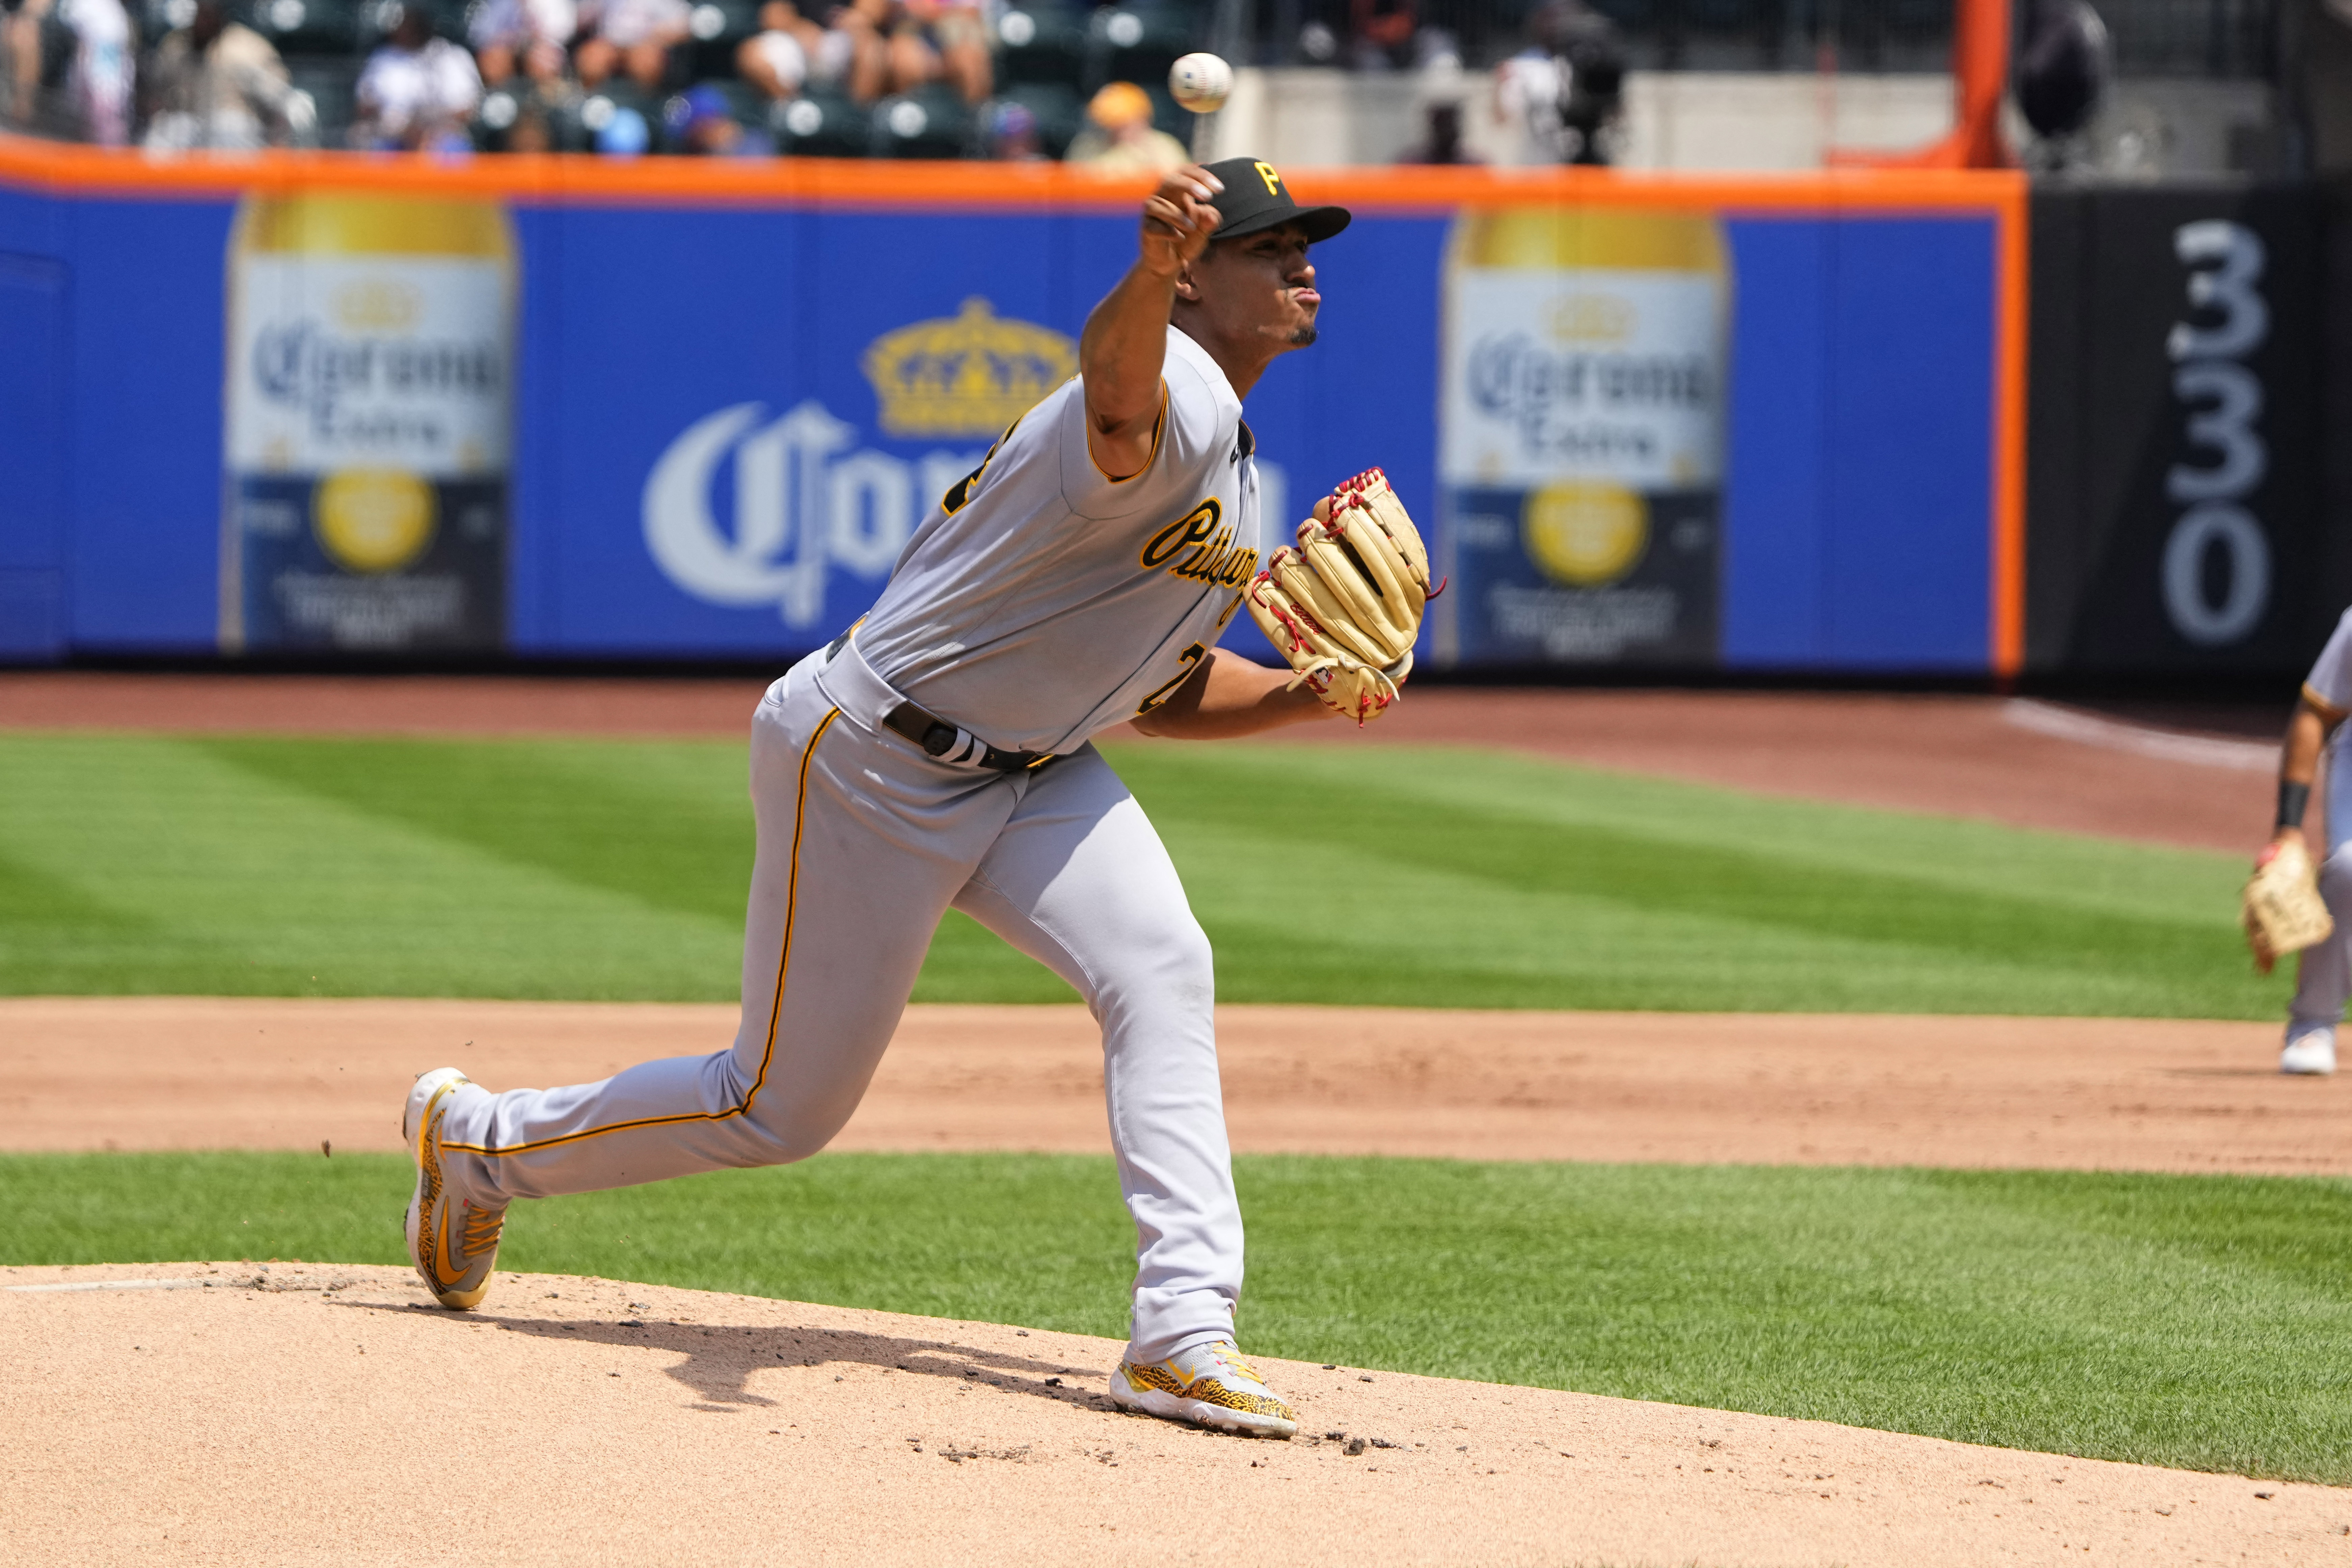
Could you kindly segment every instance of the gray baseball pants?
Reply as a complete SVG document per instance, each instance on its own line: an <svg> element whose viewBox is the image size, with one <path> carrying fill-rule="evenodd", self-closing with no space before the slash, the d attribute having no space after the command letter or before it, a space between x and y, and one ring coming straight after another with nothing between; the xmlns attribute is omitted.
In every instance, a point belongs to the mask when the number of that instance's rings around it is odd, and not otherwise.
<svg viewBox="0 0 2352 1568"><path fill-rule="evenodd" d="M1213 1034L1212 952L1163 847L1134 798L1091 743L1030 773L1005 774L937 763L878 722L897 697L850 647L804 659L767 691L752 723L750 779L759 837L747 915L740 1031L728 1050L644 1063L601 1082L550 1089L460 1090L442 1124L446 1177L459 1194L485 1205L646 1183L696 1172L797 1162L822 1150L856 1110L900 1016L939 920L949 907L962 910L1069 982L1102 1026L1109 1131L1139 1246L1129 1354L1155 1362L1205 1340L1230 1336L1243 1279L1243 1230L1232 1177Z"/></svg>
<svg viewBox="0 0 2352 1568"><path fill-rule="evenodd" d="M2342 1019L2348 999L2352 999L2352 755L2347 755L2344 742L2352 732L2352 725L2340 729L2328 752L2326 787L2326 852L2317 869L2321 895L2336 924L2333 934L2300 953L2297 988L2291 1004L2289 1032L2314 1024L2336 1025Z"/></svg>

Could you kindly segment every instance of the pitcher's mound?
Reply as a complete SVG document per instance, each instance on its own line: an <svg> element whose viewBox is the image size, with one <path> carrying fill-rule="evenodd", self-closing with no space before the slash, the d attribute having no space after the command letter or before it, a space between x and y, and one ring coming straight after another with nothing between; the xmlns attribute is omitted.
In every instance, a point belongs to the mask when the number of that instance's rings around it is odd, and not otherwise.
<svg viewBox="0 0 2352 1568"><path fill-rule="evenodd" d="M559 1276L500 1275L483 1310L457 1315L430 1306L410 1275L386 1267L190 1265L0 1270L0 1458L12 1484L0 1521L0 1557L14 1562L594 1563L2312 1563L2347 1554L2352 1497L2333 1489L2040 1456L1804 1422L1297 1363L1258 1363L1301 1412L1302 1436L1290 1443L1234 1439L1114 1412L1100 1390L1121 1348L1110 1340Z"/></svg>

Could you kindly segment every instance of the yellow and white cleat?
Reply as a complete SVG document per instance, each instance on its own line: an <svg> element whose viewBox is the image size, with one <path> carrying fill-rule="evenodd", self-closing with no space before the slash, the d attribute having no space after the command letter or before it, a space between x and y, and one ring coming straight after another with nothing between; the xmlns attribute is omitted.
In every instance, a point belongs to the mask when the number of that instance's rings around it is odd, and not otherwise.
<svg viewBox="0 0 2352 1568"><path fill-rule="evenodd" d="M1286 1439L1295 1435L1297 1422L1290 1406L1271 1392L1260 1375L1240 1359L1233 1341L1215 1341L1184 1351L1165 1362L1147 1364L1124 1360L1109 1379L1109 1395L1117 1405L1150 1415L1246 1435Z"/></svg>
<svg viewBox="0 0 2352 1568"><path fill-rule="evenodd" d="M466 1310L478 1305L488 1291L506 1209L487 1209L451 1196L443 1180L440 1131L449 1096L470 1081L455 1067L420 1074L410 1092L404 1115L403 1133L418 1170L417 1184L404 1220L409 1254L421 1279L443 1307Z"/></svg>

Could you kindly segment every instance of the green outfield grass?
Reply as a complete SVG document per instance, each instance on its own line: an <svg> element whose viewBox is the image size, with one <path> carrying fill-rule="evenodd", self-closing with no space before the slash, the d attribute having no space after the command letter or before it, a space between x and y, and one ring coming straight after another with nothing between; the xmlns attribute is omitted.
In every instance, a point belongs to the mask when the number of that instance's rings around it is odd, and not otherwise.
<svg viewBox="0 0 2352 1568"><path fill-rule="evenodd" d="M1112 753L1166 837L1216 948L1223 999L1468 1006L2034 1013L2264 1018L2277 1015L2287 981L2252 977L2232 925L2240 864L2231 857L1757 796L1460 749L1129 745ZM751 836L741 746L718 742L15 735L0 740L0 993L159 993L715 999L733 996ZM1066 998L1062 984L959 915L936 939L919 1000L1029 1001ZM1319 909L1337 922L1300 956L1300 922Z"/></svg>
<svg viewBox="0 0 2352 1568"><path fill-rule="evenodd" d="M1258 1157L1236 1162L1252 1229L1244 1343L1269 1354L1802 1416L2033 1449L2334 1482L2352 1482L2352 1296L2336 1240L2352 1223L2352 1184L2336 1180L1856 1169L1576 1165ZM842 1154L784 1169L713 1174L655 1186L517 1205L500 1261L513 1269L566 1272L1120 1336L1133 1244L1108 1157ZM277 1258L395 1263L410 1169L398 1155L0 1155L0 1263ZM529 1301L494 1294L487 1310L530 1311Z"/></svg>

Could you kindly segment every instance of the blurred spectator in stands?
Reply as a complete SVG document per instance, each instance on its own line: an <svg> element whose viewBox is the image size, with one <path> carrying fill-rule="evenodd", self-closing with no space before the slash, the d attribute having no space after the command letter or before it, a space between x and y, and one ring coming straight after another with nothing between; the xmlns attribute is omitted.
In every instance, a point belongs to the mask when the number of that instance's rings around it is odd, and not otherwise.
<svg viewBox="0 0 2352 1568"><path fill-rule="evenodd" d="M0 61L7 66L11 115L17 122L45 134L117 146L128 143L131 123L135 68L131 21L120 0L23 0L0 26Z"/></svg>
<svg viewBox="0 0 2352 1568"><path fill-rule="evenodd" d="M37 105L42 80L41 17L29 14L24 0L0 0L0 124L29 128L37 119Z"/></svg>
<svg viewBox="0 0 2352 1568"><path fill-rule="evenodd" d="M229 19L224 0L199 0L188 25L167 35L154 51L146 85L148 122L142 144L152 150L244 150L308 142L315 129L315 109L310 98L290 87L288 71L275 47L257 32Z"/></svg>
<svg viewBox="0 0 2352 1568"><path fill-rule="evenodd" d="M1560 163L1606 164L1622 111L1624 58L1610 20L1580 0L1547 0L1528 17L1527 47L1497 67L1495 112L1511 145L1510 163L1528 165Z"/></svg>
<svg viewBox="0 0 2352 1568"><path fill-rule="evenodd" d="M421 4L401 5L388 37L368 58L355 89L356 116L350 133L352 145L359 148L441 150L471 146L466 127L482 96L481 78L470 55L462 47L435 36L432 17Z"/></svg>
<svg viewBox="0 0 2352 1568"><path fill-rule="evenodd" d="M1573 142L1568 161L1580 165L1605 165L1612 162L1622 118L1625 57L1615 26L1606 16L1577 0L1558 0L1566 9L1559 51L1569 64L1568 94L1560 117Z"/></svg>
<svg viewBox="0 0 2352 1568"><path fill-rule="evenodd" d="M660 92L667 72L669 50L688 36L689 7L686 0L603 0L594 5L593 36L581 44L574 58L583 86L593 89L619 70L649 95Z"/></svg>
<svg viewBox="0 0 2352 1568"><path fill-rule="evenodd" d="M738 46L737 74L771 100L781 101L798 96L812 85L839 85L851 79L860 40L840 26L822 26L807 19L790 0L768 0L758 12L761 30ZM877 59L870 74L878 79L882 74L880 40L868 29L865 37Z"/></svg>
<svg viewBox="0 0 2352 1568"><path fill-rule="evenodd" d="M1151 125L1152 102L1143 89L1130 82L1114 81L1103 87L1087 105L1087 124L1071 142L1066 160L1103 173L1166 173L1190 163L1190 154L1181 141Z"/></svg>
<svg viewBox="0 0 2352 1568"><path fill-rule="evenodd" d="M1565 134L1559 114L1566 96L1565 63L1553 53L1548 6L1529 17L1528 46L1496 67L1495 119L1504 133L1505 163L1529 167L1564 162Z"/></svg>
<svg viewBox="0 0 2352 1568"><path fill-rule="evenodd" d="M969 104L978 105L992 92L993 64L990 50L991 31L971 0L852 0L835 12L834 25L849 37L853 56L850 80L851 97L866 103L887 93L908 93L933 81L948 80Z"/></svg>
<svg viewBox="0 0 2352 1568"><path fill-rule="evenodd" d="M109 147L129 143L134 94L136 64L131 22L121 0L58 0L58 14L74 37L74 55L67 80L68 104L86 141Z"/></svg>
<svg viewBox="0 0 2352 1568"><path fill-rule="evenodd" d="M490 88L504 85L519 74L545 89L562 81L568 65L567 50L577 29L577 9L573 0L488 0L473 11L467 31L482 79Z"/></svg>
<svg viewBox="0 0 2352 1568"><path fill-rule="evenodd" d="M535 103L520 110L506 135L503 151L513 153L543 153L556 151L554 130L550 114L544 106Z"/></svg>
<svg viewBox="0 0 2352 1568"><path fill-rule="evenodd" d="M715 86L704 83L674 99L666 112L671 151L686 155L733 158L764 158L775 156L776 148L773 137L764 130L744 126L738 120L726 92Z"/></svg>
<svg viewBox="0 0 2352 1568"><path fill-rule="evenodd" d="M1028 106L1016 101L1006 101L994 106L987 128L991 157L1006 162L1033 162L1045 160L1037 116Z"/></svg>
<svg viewBox="0 0 2352 1568"><path fill-rule="evenodd" d="M1429 103L1425 110L1426 129L1423 141L1398 159L1401 164L1467 165L1483 163L1483 160L1466 147L1462 141L1462 104L1457 100L1441 100Z"/></svg>
<svg viewBox="0 0 2352 1568"><path fill-rule="evenodd" d="M1349 15L1354 68L1360 70L1377 71L1406 68L1414 63L1414 39L1417 27L1416 0L1350 0Z"/></svg>
<svg viewBox="0 0 2352 1568"><path fill-rule="evenodd" d="M927 82L944 79L953 86L967 104L977 105L989 98L993 89L993 64L990 50L991 31L979 6L965 0L901 0L890 37L891 68L895 91L907 92Z"/></svg>

